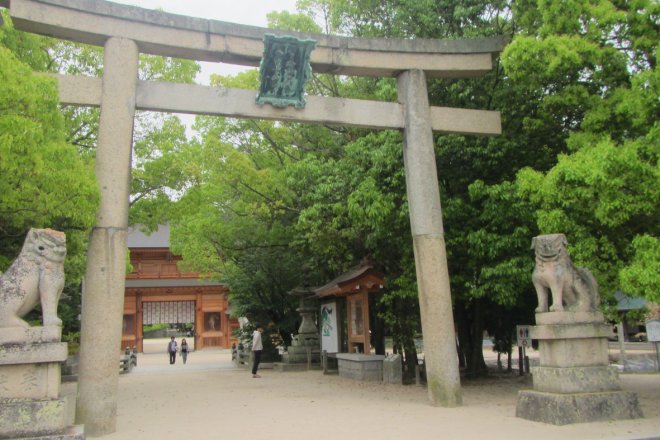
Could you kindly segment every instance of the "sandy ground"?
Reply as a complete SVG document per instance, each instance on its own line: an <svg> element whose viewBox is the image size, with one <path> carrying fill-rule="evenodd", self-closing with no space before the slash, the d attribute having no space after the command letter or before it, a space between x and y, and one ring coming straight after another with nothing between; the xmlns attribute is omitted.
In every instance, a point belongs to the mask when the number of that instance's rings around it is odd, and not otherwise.
<svg viewBox="0 0 660 440"><path fill-rule="evenodd" d="M536 439L639 439L660 438L660 374L622 374L623 389L638 392L645 419L572 425L560 427L518 419L514 416L518 389L531 389L530 379L518 376L496 377L484 380L463 382L463 406L453 409L433 407L428 404L426 389L422 387L361 383L316 371L282 373L269 370L260 371L262 378L255 380L247 370L234 368L229 350L206 350L190 354L185 366L178 357L176 365L170 365L164 349L155 348L156 353L139 354L137 367L129 374L120 376L117 432L101 438L109 440L226 439L384 439Z"/></svg>

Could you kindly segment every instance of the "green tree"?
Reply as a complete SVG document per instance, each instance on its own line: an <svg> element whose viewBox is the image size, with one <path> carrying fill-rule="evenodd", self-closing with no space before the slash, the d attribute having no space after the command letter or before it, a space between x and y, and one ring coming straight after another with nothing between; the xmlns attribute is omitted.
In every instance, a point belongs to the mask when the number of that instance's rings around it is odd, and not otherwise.
<svg viewBox="0 0 660 440"><path fill-rule="evenodd" d="M78 286L84 270L84 256L87 234L94 223L99 197L93 173L93 164L78 155L75 147L65 141L64 121L59 110L56 80L34 74L29 66L22 63L6 47L0 47L0 168L3 178L0 183L0 268L4 271L19 252L27 232L32 227L42 228L49 227L66 232L68 255L65 265L66 280L65 299L61 303L60 310L65 322L65 331L75 330L77 313L76 300L79 295ZM75 299L68 302L66 297Z"/></svg>
<svg viewBox="0 0 660 440"><path fill-rule="evenodd" d="M650 1L621 2L603 0L595 2L575 0L568 5L558 2L540 1L535 4L517 3L516 15L522 31L505 51L503 61L509 77L535 91L546 120L555 120L563 126L557 133L563 145L555 165L549 170L543 168L525 169L518 174L519 193L536 205L538 227L543 233L562 232L567 234L575 263L592 268L599 282L603 298L610 301L616 288L625 287L628 294L655 297L653 286L658 284L657 262L658 210L660 194L658 162L658 133L660 78L657 68L657 46L659 30L657 25L658 3Z"/></svg>
<svg viewBox="0 0 660 440"><path fill-rule="evenodd" d="M95 76L102 75L102 49L21 32L14 29L7 13L2 10L4 24L0 29L0 45L3 51L2 76L7 79L2 86L2 143L0 161L4 179L0 185L3 192L0 198L0 227L3 236L0 240L0 270L16 256L28 227L54 227L67 233L66 284L59 312L65 324L65 332L77 330L80 302L81 279L84 273L87 239L98 203L98 195L93 172L99 109L59 107L55 80L34 74L30 71ZM136 177L134 202L162 197L166 183L176 190L186 183L173 182L180 174L162 172L166 160L152 148L154 138L165 139L164 130L175 139L162 149L175 149L180 142L181 124L159 122L167 119L140 113L135 136L141 141L134 156L139 167ZM152 80L192 82L200 67L196 62L141 55L140 79ZM169 181L158 185L153 182L158 173L169 176ZM4 53L8 48L13 57Z"/></svg>

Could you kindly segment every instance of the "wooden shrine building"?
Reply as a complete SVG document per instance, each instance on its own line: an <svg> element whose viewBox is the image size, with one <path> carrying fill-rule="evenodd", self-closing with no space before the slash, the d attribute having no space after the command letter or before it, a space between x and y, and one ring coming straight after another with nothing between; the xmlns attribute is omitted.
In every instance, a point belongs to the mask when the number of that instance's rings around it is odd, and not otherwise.
<svg viewBox="0 0 660 440"><path fill-rule="evenodd" d="M342 274L325 285L314 290L319 299L321 314L321 339L322 349L329 353L346 352L353 353L357 352L369 354L371 350L370 329L370 294L378 292L384 287L384 275L377 271L369 264L364 264L357 268Z"/></svg>
<svg viewBox="0 0 660 440"><path fill-rule="evenodd" d="M209 347L228 348L237 339L232 336L232 332L239 327L238 320L229 316L228 289L224 284L203 279L197 272L181 272L177 265L182 258L171 253L169 247L169 226L161 225L157 231L150 235L146 235L135 228L130 228L127 240L133 271L126 276L121 347L136 347L139 352L143 352L143 326L151 324L193 324L195 350Z"/></svg>

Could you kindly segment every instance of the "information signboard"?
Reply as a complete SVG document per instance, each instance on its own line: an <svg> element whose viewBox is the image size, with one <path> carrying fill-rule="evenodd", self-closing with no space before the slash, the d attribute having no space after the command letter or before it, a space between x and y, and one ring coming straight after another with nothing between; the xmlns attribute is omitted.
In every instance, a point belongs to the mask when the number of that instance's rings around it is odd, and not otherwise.
<svg viewBox="0 0 660 440"><path fill-rule="evenodd" d="M660 319L654 319L646 322L646 326L647 340L650 342L660 342Z"/></svg>

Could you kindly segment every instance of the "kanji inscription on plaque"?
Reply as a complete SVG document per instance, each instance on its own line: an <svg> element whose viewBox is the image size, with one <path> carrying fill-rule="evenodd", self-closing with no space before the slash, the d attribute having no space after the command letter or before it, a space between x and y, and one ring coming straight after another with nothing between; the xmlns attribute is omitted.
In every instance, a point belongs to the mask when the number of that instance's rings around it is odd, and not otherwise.
<svg viewBox="0 0 660 440"><path fill-rule="evenodd" d="M256 100L257 104L262 105L268 103L276 107L285 107L292 105L298 108L305 108L304 87L312 72L309 62L310 54L316 45L316 40L310 39L300 39L296 37L283 35L264 34L264 51L260 66L260 88Z"/></svg>

